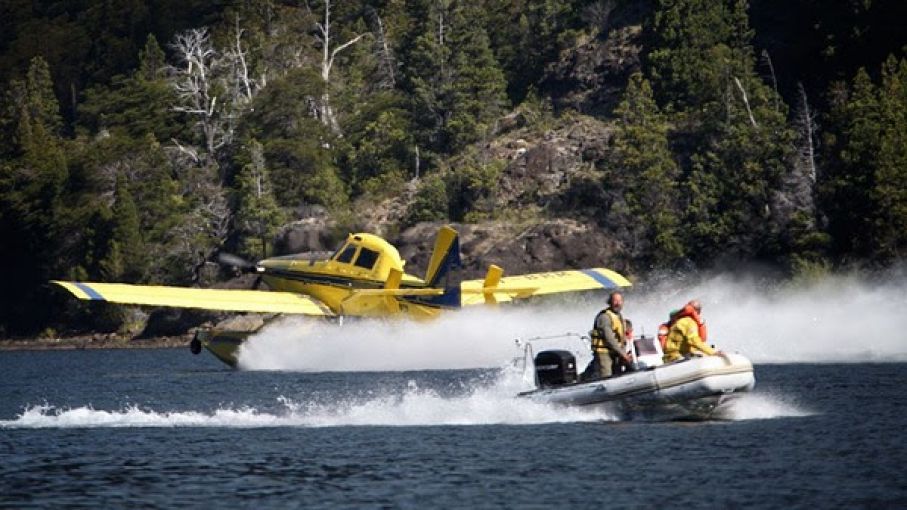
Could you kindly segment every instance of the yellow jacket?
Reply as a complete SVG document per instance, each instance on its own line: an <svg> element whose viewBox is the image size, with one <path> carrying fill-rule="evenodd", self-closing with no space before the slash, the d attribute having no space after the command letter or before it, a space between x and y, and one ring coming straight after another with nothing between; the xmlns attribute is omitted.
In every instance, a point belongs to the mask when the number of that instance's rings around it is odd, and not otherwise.
<svg viewBox="0 0 907 510"><path fill-rule="evenodd" d="M664 361L668 362L676 360L688 355L692 355L698 352L708 355L712 355L716 352L699 337L698 325L694 319L690 317L683 317L675 322L671 327L667 338L664 350Z"/></svg>
<svg viewBox="0 0 907 510"><path fill-rule="evenodd" d="M625 351L625 322L621 314L614 312L610 307L598 313L596 317L593 329L590 333L591 337L593 351L598 352L612 351L616 356Z"/></svg>

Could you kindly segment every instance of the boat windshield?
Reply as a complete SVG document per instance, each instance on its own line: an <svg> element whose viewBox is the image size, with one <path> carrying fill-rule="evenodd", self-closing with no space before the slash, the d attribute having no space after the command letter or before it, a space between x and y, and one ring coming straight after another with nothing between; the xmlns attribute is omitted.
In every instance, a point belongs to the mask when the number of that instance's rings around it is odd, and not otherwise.
<svg viewBox="0 0 907 510"><path fill-rule="evenodd" d="M635 340L634 343L636 350L637 356L641 357L651 355L661 355L658 348L655 344L656 340L653 338L642 337Z"/></svg>

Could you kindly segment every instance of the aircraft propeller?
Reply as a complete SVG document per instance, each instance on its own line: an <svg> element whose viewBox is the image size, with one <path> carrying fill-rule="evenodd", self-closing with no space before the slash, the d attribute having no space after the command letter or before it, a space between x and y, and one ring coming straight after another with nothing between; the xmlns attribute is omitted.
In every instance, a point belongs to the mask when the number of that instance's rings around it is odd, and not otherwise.
<svg viewBox="0 0 907 510"><path fill-rule="evenodd" d="M224 266L235 268L243 272L253 272L255 269L255 264L238 256L237 255L225 252L220 252L217 256L217 262Z"/></svg>
<svg viewBox="0 0 907 510"><path fill-rule="evenodd" d="M256 264L253 263L234 254L226 252L220 252L217 256L217 261L220 265L238 270L242 273L256 273ZM258 290L262 282L262 275L258 274L251 287L254 290Z"/></svg>

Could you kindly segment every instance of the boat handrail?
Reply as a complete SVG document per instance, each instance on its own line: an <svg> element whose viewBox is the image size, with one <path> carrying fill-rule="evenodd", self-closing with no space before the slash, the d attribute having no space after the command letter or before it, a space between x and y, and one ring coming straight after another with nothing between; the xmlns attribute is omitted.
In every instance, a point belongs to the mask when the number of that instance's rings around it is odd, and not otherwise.
<svg viewBox="0 0 907 510"><path fill-rule="evenodd" d="M519 338L519 337L515 339L516 344L519 346L524 343L530 343L538 341L551 340L565 338L577 338L581 340L589 340L589 336L585 334L581 334L573 332L568 332L562 334L543 336L539 336L523 339Z"/></svg>
<svg viewBox="0 0 907 510"><path fill-rule="evenodd" d="M514 340L517 348L522 350L522 355L514 358L513 363L513 367L520 367L525 372L526 369L534 364L534 353L533 344L537 342L561 339L569 339L574 338L582 342L585 347L589 347L591 345L584 342L591 342L589 335L572 332L565 333L553 335L542 335L525 339L517 338ZM537 388L538 385L537 375L533 369L533 377Z"/></svg>

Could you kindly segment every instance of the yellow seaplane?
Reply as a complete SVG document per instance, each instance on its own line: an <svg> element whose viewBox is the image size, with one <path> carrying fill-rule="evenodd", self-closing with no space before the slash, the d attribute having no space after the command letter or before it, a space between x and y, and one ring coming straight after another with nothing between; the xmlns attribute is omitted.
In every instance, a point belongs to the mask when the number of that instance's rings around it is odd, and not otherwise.
<svg viewBox="0 0 907 510"><path fill-rule="evenodd" d="M341 318L345 316L366 317L405 316L418 319L435 317L443 311L484 304L490 305L540 295L631 286L630 282L620 274L605 268L558 271L503 277L503 268L490 264L484 279L461 281L461 261L458 233L448 225L439 229L425 276L421 279L404 272L404 263L395 247L379 236L366 233L351 234L336 252L327 258L315 259L309 254L288 255L265 259L252 264L235 257L231 265L258 274L271 290L237 290L109 283L54 281L79 299L133 305L157 306L274 314L302 314L312 316ZM225 363L235 367L237 347L254 331L235 331L214 328L199 331L189 346L196 355L204 347Z"/></svg>

